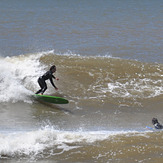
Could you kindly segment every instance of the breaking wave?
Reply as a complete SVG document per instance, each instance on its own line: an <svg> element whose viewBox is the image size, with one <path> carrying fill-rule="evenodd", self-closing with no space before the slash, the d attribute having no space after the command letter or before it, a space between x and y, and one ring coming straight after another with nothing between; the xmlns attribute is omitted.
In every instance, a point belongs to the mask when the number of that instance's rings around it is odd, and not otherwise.
<svg viewBox="0 0 163 163"><path fill-rule="evenodd" d="M113 58L109 56L97 57L83 57L77 54L73 54L69 52L63 54L55 53L55 51L47 51L49 52L44 52L33 54L24 55L12 57L0 58L0 70L1 68L0 80L1 84L0 89L0 102L6 102L29 101L31 100L27 97L33 94L39 87L37 83L37 78L50 68L50 66L54 64L57 66L57 71L56 75L61 79L57 84L59 88L60 93L65 95L69 97L74 102L78 100L82 101L87 99L99 102L104 103L109 101L118 104L125 104L129 105L138 103L140 104L142 99L146 99L155 97L159 96L163 94L163 78L162 80L163 72L163 64L143 63L136 61L129 60L125 60L118 58ZM48 89L47 93L53 93L52 89Z"/></svg>

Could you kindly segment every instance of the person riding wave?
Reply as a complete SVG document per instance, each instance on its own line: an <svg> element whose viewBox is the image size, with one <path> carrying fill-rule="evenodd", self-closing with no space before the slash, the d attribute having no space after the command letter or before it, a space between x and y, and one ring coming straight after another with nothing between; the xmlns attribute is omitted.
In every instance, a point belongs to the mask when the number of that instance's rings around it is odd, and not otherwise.
<svg viewBox="0 0 163 163"><path fill-rule="evenodd" d="M163 129L163 125L162 125L158 122L157 118L153 118L152 121L152 123L156 129Z"/></svg>
<svg viewBox="0 0 163 163"><path fill-rule="evenodd" d="M56 66L54 65L52 66L51 66L50 70L46 72L43 76L39 77L38 82L38 83L41 88L41 89L36 92L36 94L41 94L42 96L47 89L47 85L45 81L49 79L53 87L57 90L59 89L55 86L55 85L53 81L53 79L59 80L59 78L57 78L54 76L53 75L54 72L56 72Z"/></svg>

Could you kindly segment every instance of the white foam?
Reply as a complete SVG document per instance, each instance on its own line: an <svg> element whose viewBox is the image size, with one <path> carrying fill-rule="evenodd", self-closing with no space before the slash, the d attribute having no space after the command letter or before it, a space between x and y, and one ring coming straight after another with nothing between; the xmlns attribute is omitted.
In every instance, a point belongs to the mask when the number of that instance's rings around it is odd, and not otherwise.
<svg viewBox="0 0 163 163"><path fill-rule="evenodd" d="M0 74L0 102L12 102L23 101L27 102L28 100L27 96L31 95L35 89L33 88L37 87L37 80L38 76L42 73L44 66L40 64L39 59L42 55L46 54L44 52L42 53L34 54L25 56L24 55L13 57L0 58L0 69L1 73Z"/></svg>
<svg viewBox="0 0 163 163"><path fill-rule="evenodd" d="M117 81L113 83L112 82L108 83L107 88L103 88L102 86L101 90L101 93L107 93L107 92L111 93L113 97L130 98L148 98L155 97L159 95L163 94L162 80L159 80L155 81L151 79L149 79L143 78L145 79L140 79L134 80L136 79L131 79L130 81L122 82ZM98 92L99 94L100 92L100 91Z"/></svg>
<svg viewBox="0 0 163 163"><path fill-rule="evenodd" d="M10 157L21 156L23 155L28 156L36 156L39 154L43 154L44 150L53 149L53 150L58 149L62 150L62 154L64 151L68 151L72 149L77 148L83 144L83 145L89 143L93 143L96 141L100 141L108 139L113 136L124 134L126 135L129 134L133 134L138 133L140 132L132 131L81 131L83 130L77 131L61 131L49 126L47 126L39 130L24 132L6 133L0 135L0 157L6 156ZM51 153L52 155L57 154L55 153ZM70 146L67 144L71 144Z"/></svg>

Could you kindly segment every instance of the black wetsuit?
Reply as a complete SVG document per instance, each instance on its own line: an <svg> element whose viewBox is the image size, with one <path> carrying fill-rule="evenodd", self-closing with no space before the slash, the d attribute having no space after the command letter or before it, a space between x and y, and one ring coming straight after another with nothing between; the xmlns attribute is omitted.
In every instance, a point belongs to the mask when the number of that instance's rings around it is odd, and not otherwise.
<svg viewBox="0 0 163 163"><path fill-rule="evenodd" d="M47 87L47 85L45 81L49 79L54 88L58 88L54 85L52 78L56 79L55 78L53 75L53 72L49 71L47 71L43 76L39 77L38 82L41 88L41 89L36 92L36 94L42 93L42 94L46 91Z"/></svg>
<svg viewBox="0 0 163 163"><path fill-rule="evenodd" d="M154 126L156 129L163 129L163 125L162 125L158 122L159 123L155 123Z"/></svg>

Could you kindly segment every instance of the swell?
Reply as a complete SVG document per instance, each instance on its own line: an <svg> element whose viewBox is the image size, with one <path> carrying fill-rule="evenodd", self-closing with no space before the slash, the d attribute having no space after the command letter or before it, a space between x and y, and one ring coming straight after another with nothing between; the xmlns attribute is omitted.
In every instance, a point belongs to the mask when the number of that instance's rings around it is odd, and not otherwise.
<svg viewBox="0 0 163 163"><path fill-rule="evenodd" d="M86 99L99 101L103 101L104 104L109 101L112 102L114 101L115 104L122 104L129 105L141 103L142 100L154 98L162 95L163 91L162 83L163 69L163 64L158 64L144 63L136 61L130 60L124 60L119 58L103 57L85 57L70 55L59 55L51 54L46 56L42 56L39 61L48 66L52 65L54 62L57 66L57 72L60 78L59 87L74 100L78 99L82 100Z"/></svg>
<svg viewBox="0 0 163 163"><path fill-rule="evenodd" d="M0 75L1 86L0 89L2 93L1 95L1 101L17 101L22 100L26 101L26 96L28 96L39 89L37 82L37 78L48 70L51 65L55 64L57 67L57 71L55 75L61 79L55 83L59 89L60 94L64 95L70 99L74 102L78 100L81 102L87 102L87 100L97 103L103 104L109 102L120 105L134 105L141 104L142 100L154 98L162 96L163 90L162 81L163 71L163 65L161 64L144 63L136 61L130 60L124 60L119 58L103 57L84 57L70 53L64 54L57 54L53 51L24 55L12 57L1 58L1 69L3 69ZM47 93L55 93L50 84ZM17 95L22 94L16 99L15 91ZM5 91L5 95L3 94ZM8 96L6 95L11 94Z"/></svg>

